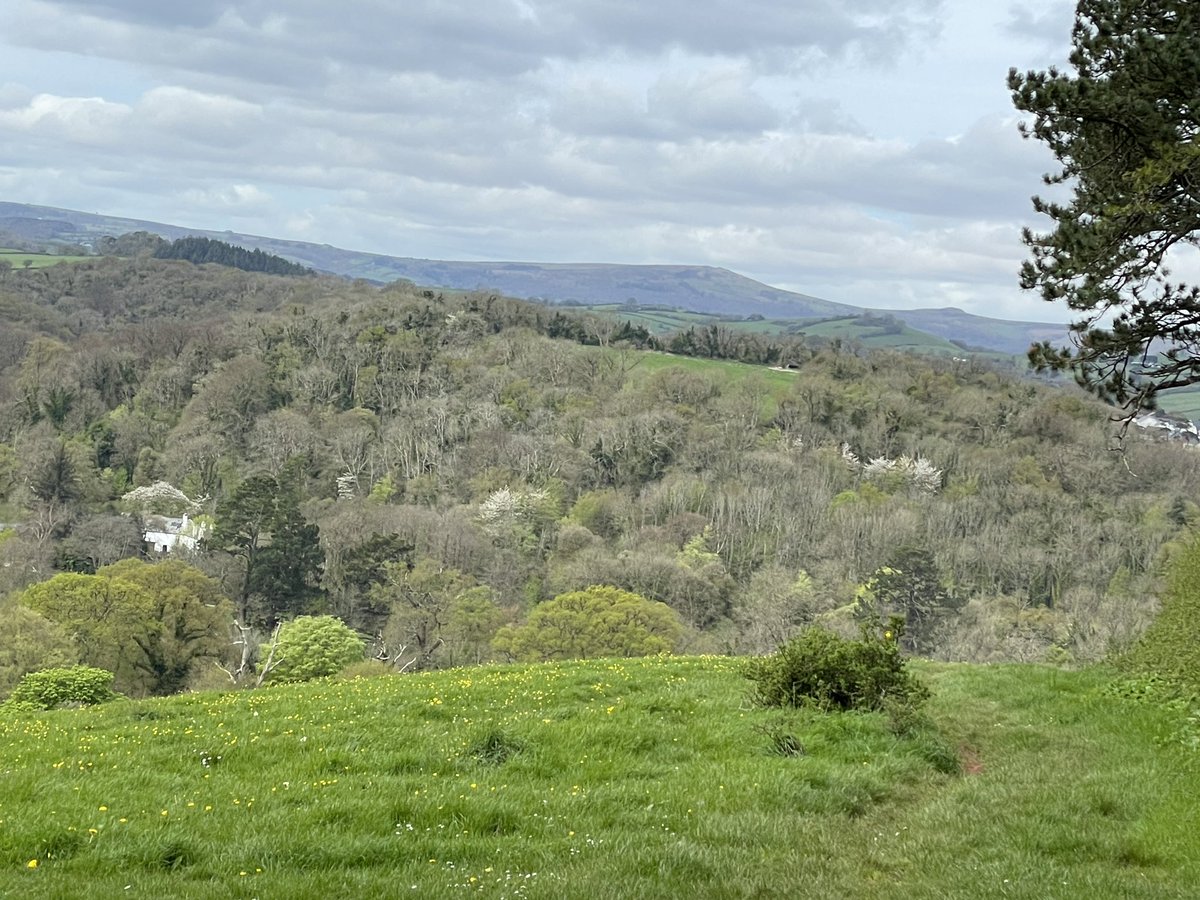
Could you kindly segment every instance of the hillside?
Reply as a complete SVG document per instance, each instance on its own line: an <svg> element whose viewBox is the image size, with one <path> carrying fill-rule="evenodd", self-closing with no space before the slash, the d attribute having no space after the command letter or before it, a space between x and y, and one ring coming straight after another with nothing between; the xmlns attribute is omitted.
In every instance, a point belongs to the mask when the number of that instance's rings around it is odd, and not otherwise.
<svg viewBox="0 0 1200 900"><path fill-rule="evenodd" d="M1102 671L1069 672L1036 666L919 666L934 690L931 716L941 731L897 735L883 714L788 712L750 707L737 661L712 657L593 661L530 667L493 667L113 704L84 710L0 716L0 894L8 898L361 896L579 898L919 897L1144 898L1189 896L1200 877L1200 781L1184 713L1177 708L1125 699Z"/></svg>
<svg viewBox="0 0 1200 900"><path fill-rule="evenodd" d="M177 261L107 258L6 271L0 286L0 521L18 525L0 534L0 592L18 591L62 573L90 575L141 551L136 516L203 516L213 531L192 564L207 572L260 642L275 623L300 613L334 613L379 647L405 647L423 669L508 658L493 640L505 626L520 627L544 601L599 583L667 605L679 621L678 651L761 652L809 622L851 632L871 610L910 617L909 649L934 658L982 661L1097 658L1135 638L1154 611L1163 556L1197 518L1194 490L1200 459L1192 449L1133 435L1118 456L1107 409L1073 388L1040 384L978 359L866 350L852 342L697 325L656 344L638 328L481 292L441 292L400 281L385 288L331 277L287 277ZM175 691L190 678L187 662L155 669L133 640L97 644L86 652L119 670L118 689L139 695ZM878 593L878 580L892 570L912 573L921 605L902 590ZM123 498L162 483L172 508L145 508ZM0 669L0 693L10 688L24 662Z"/></svg>
<svg viewBox="0 0 1200 900"><path fill-rule="evenodd" d="M379 282L407 279L417 284L459 290L487 290L514 297L560 303L594 304L635 302L643 306L663 306L723 316L759 316L778 319L801 320L863 314L867 310L769 286L721 268L679 265L546 264L533 262L465 262L430 260L356 252L323 245L226 232L216 232L54 208L0 202L0 231L43 241L50 240L91 245L101 236L144 230L173 240L191 234L232 243L284 257L320 271ZM1064 339L1065 326L996 320L951 310L878 311L900 317L913 327L941 338L1011 354L1024 354L1032 342Z"/></svg>

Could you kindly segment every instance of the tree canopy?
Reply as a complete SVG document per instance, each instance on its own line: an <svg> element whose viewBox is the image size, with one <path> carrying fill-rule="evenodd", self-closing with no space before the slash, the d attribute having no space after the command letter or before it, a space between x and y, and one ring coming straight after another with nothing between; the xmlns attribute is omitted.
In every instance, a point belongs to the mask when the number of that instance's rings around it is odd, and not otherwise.
<svg viewBox="0 0 1200 900"><path fill-rule="evenodd" d="M256 249L250 250L224 242L202 237L188 236L169 243L161 242L152 253L156 258L186 260L197 264L214 263L248 271L287 275L301 275L312 274L312 270L278 256Z"/></svg>
<svg viewBox="0 0 1200 900"><path fill-rule="evenodd" d="M718 329L704 354L737 357L742 363L642 353L592 323L557 339L575 313L478 293L250 273L141 258L88 260L8 275L0 297L0 523L0 596L69 571L84 581L54 582L30 628L3 684L34 667L80 662L114 671L118 690L134 694L169 692L186 670L187 687L218 687L218 666L240 684L275 625L299 615L334 614L396 668L436 667L564 652L531 628L527 648L512 641L539 609L578 629L584 652L626 653L588 640L594 617L547 601L602 584L666 605L676 619L666 645L689 652L767 652L810 623L851 630L857 590L884 566L907 572L898 550L923 547L934 579L963 603L933 617L922 652L951 659L1039 659L1052 652L1084 661L1131 640L1155 604L1161 549L1196 520L1200 458L1191 447L1130 435L1126 461L1106 453L1109 409L1073 389L1012 377L1010 361L925 357L806 335ZM234 601L196 640L220 644L184 665L201 609L183 591L163 590L104 568L143 550L139 515L185 513L206 533L197 548L177 550ZM744 365L772 346L792 365L787 373ZM55 653L55 631L69 639L70 659Z"/></svg>
<svg viewBox="0 0 1200 900"><path fill-rule="evenodd" d="M21 603L71 636L82 663L115 672L118 690L136 695L173 693L181 690L194 664L203 659L216 659L226 647L225 623L230 619L230 608L217 583L193 567L174 559L153 565L133 558L100 569L95 575L63 573L31 586L18 596Z"/></svg>
<svg viewBox="0 0 1200 900"><path fill-rule="evenodd" d="M1031 361L1041 369L1072 369L1080 383L1133 412L1152 405L1160 390L1200 382L1200 287L1172 279L1171 267L1194 255L1200 227L1200 74L1200 8L1186 0L1079 0L1072 32L1071 69L1008 73L1015 106L1033 117L1021 127L1024 134L1046 143L1062 167L1044 178L1048 185L1068 185L1072 192L1067 203L1034 197L1034 209L1052 219L1054 229L1046 234L1025 230L1024 239L1033 254L1021 269L1021 285L1082 314L1072 325L1076 346L1070 350L1043 344L1031 349Z"/></svg>
<svg viewBox="0 0 1200 900"><path fill-rule="evenodd" d="M594 585L584 590L562 594L537 606L523 626L507 626L499 631L494 642L496 649L518 660L529 661L611 656L632 657L673 652L683 631L675 612L667 605L615 587Z"/></svg>

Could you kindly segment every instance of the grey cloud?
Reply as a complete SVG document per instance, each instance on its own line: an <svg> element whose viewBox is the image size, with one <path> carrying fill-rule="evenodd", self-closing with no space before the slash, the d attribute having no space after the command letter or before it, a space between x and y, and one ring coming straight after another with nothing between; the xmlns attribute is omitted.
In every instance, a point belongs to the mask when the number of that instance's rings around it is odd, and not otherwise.
<svg viewBox="0 0 1200 900"><path fill-rule="evenodd" d="M776 127L781 121L781 115L753 90L745 72L717 70L690 78L664 77L648 91L648 116L669 124L669 132L676 136L683 134L721 135L754 134Z"/></svg>
<svg viewBox="0 0 1200 900"><path fill-rule="evenodd" d="M1004 27L1009 34L1035 42L1055 47L1064 46L1069 36L1075 4L1069 0L1049 0L1033 6L1014 4L1009 7L1008 14Z"/></svg>
<svg viewBox="0 0 1200 900"><path fill-rule="evenodd" d="M853 5L829 0L778 3L774 0L728 0L643 2L639 0L530 0L521 4L484 0L471 4L418 0L402 4L369 3L335 4L320 0L295 0L285 6L266 2L168 4L146 0L106 0L102 4L75 0L25 0L30 15L13 17L9 39L46 48L92 52L115 58L145 61L170 69L210 71L220 66L235 75L278 86L335 80L337 68L430 71L454 77L515 76L540 69L546 59L584 59L616 51L655 56L673 49L704 55L794 61L813 56L839 57L857 49L870 58L889 58L900 52L912 37L929 34L936 0L861 0Z"/></svg>
<svg viewBox="0 0 1200 900"><path fill-rule="evenodd" d="M547 100L545 116L547 121L565 135L593 138L602 136L660 141L673 141L709 138L747 138L782 125L784 115L754 89L752 73L742 68L711 67L700 73L663 73L648 85L636 88L597 77L592 77L558 90Z"/></svg>
<svg viewBox="0 0 1200 900"><path fill-rule="evenodd" d="M217 21L227 4L216 0L190 0L175 3L158 0L58 0L53 5L74 9L92 16L110 17L128 23L136 23L158 27L186 27L195 28L210 25Z"/></svg>

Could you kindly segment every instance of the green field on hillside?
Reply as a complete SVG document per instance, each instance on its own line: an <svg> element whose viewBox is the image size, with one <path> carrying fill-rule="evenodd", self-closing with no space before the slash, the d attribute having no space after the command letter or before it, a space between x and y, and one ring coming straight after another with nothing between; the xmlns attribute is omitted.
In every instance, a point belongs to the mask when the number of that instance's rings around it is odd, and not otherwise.
<svg viewBox="0 0 1200 900"><path fill-rule="evenodd" d="M1114 898L1189 897L1200 879L1200 768L1182 710L1116 696L1104 671L1067 672L1040 666L917 665L934 690L930 711L939 731L901 731L883 715L766 710L750 706L739 660L713 657L599 661L456 670L220 694L207 693L49 713L0 715L0 895L11 898L141 897L741 897Z"/></svg>
<svg viewBox="0 0 1200 900"><path fill-rule="evenodd" d="M1200 420L1200 385L1194 385L1188 387L1167 391L1160 394L1158 398L1160 407L1167 412L1194 420Z"/></svg>
<svg viewBox="0 0 1200 900"><path fill-rule="evenodd" d="M972 356L1008 360L1012 355L996 351L967 350L947 340L898 322L890 323L867 316L847 316L823 320L731 317L680 310L635 307L619 304L595 304L577 308L644 327L653 334L660 336L692 328L715 326L731 331L781 335L788 334L858 343L866 347L897 350L939 356Z"/></svg>
<svg viewBox="0 0 1200 900"><path fill-rule="evenodd" d="M41 253L35 253L5 248L0 248L0 262L7 261L13 269L22 268L41 268L67 262L76 262L91 258L82 256L57 255Z"/></svg>

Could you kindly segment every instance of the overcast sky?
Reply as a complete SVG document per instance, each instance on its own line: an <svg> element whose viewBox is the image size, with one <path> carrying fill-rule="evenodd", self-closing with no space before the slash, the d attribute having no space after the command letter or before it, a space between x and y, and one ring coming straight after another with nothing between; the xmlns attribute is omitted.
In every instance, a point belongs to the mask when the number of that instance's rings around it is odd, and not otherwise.
<svg viewBox="0 0 1200 900"><path fill-rule="evenodd" d="M1010 66L1041 69L1066 57L1073 3L1047 0L576 0L7 0L0 38L0 199L316 242L401 256L470 260L710 264L827 299L874 307L956 306L985 316L1062 321L1067 312L1018 289L1021 224L1039 225L1028 201L1054 163L1042 146L1020 139L1004 78Z"/></svg>

